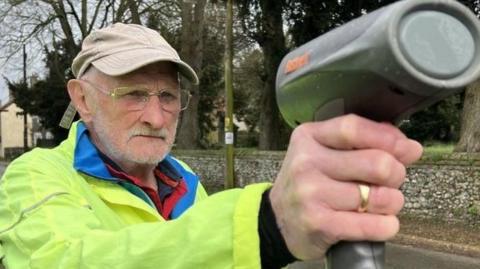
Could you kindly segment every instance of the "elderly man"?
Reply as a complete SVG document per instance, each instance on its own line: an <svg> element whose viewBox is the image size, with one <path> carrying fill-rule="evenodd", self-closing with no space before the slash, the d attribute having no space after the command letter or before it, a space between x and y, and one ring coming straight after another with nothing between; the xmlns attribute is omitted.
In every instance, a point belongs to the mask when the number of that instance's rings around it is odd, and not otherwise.
<svg viewBox="0 0 480 269"><path fill-rule="evenodd" d="M403 197L398 188L404 181L406 165L418 159L422 152L420 144L408 139L395 127L350 115L323 122L303 124L293 132L285 159L274 184L254 184L242 189L228 190L209 197L189 167L169 154L173 144L179 115L188 105L189 93L180 89L178 73L195 83L199 81L194 71L178 57L177 53L157 32L138 25L117 24L91 33L84 41L82 49L71 66L76 78L69 81L67 87L71 100L81 117L80 121L73 124L68 138L55 149L36 149L20 157L9 166L0 184L0 255L8 268L279 268L297 259L308 260L321 258L330 246L341 240L387 240L397 233L399 226L396 216L403 204Z"/></svg>

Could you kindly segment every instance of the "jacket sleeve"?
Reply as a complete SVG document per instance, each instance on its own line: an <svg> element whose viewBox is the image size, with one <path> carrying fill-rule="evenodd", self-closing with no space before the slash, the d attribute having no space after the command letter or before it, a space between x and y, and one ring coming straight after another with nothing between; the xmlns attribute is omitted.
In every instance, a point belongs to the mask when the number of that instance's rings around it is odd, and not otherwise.
<svg viewBox="0 0 480 269"><path fill-rule="evenodd" d="M120 269L135 268L210 268L260 268L259 240L257 231L258 213L262 193L269 188L270 184L256 184L245 188L221 192L204 199L197 203L178 219L165 222L152 222L114 228L105 226L101 218L97 216L68 181L58 180L61 176L61 170L43 168L29 160L20 159L10 165L0 183L0 255L4 254L3 262L7 269L43 268L116 268Z"/></svg>

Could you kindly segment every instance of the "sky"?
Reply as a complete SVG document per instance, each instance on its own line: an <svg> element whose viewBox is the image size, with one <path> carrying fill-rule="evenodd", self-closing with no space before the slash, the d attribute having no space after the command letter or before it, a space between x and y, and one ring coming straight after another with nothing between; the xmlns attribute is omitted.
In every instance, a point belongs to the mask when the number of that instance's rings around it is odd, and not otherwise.
<svg viewBox="0 0 480 269"><path fill-rule="evenodd" d="M4 61L0 61L0 101L1 105L5 104L9 98L8 90L6 81L4 77L8 78L9 80L17 82L23 78L23 66L22 51L21 51L15 55L6 63ZM45 70L43 59L43 53L33 53L34 50L29 50L27 45L27 77L29 77L33 74L43 74ZM5 53L0 48L0 55Z"/></svg>
<svg viewBox="0 0 480 269"><path fill-rule="evenodd" d="M0 105L1 105L5 104L8 98L8 91L6 90L6 86L3 80L0 83Z"/></svg>
<svg viewBox="0 0 480 269"><path fill-rule="evenodd" d="M13 74L13 72L7 72L5 67L0 67L0 75L1 73L0 82L0 105L1 105L5 104L8 100L8 90L6 82L4 78L4 76L7 76L9 79Z"/></svg>

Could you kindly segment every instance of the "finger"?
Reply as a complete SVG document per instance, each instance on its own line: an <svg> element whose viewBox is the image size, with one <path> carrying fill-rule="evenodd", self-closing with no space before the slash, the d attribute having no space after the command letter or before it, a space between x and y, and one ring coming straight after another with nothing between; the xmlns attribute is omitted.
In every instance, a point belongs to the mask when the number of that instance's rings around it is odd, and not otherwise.
<svg viewBox="0 0 480 269"><path fill-rule="evenodd" d="M418 160L422 156L423 152L423 148L421 144L419 142L412 140L408 139L410 140L400 140L396 142L395 157L401 162L406 165L408 165Z"/></svg>
<svg viewBox="0 0 480 269"><path fill-rule="evenodd" d="M361 181L376 185L382 185L394 188L399 188L404 182L406 173L406 169L404 165L390 154L380 150L369 149L365 150L341 151L324 148L316 159L316 164L311 166L322 173L335 180L348 181Z"/></svg>
<svg viewBox="0 0 480 269"><path fill-rule="evenodd" d="M299 196L304 198L309 203L313 203L319 205L325 205L336 211L352 211L356 212L360 207L362 201L358 183L350 182L342 182L326 178L323 178L321 186L314 187L304 184L300 187ZM395 215L399 213L404 204L404 195L397 189L378 186L370 186L369 196L368 194L367 212L371 213L389 215ZM306 206L306 208L313 208L315 211L316 206Z"/></svg>
<svg viewBox="0 0 480 269"><path fill-rule="evenodd" d="M338 211L331 214L328 218L329 219L328 223L323 223L326 217L322 216L319 220L319 225L324 225L322 229L328 241L335 243L339 241L386 241L394 237L399 232L399 222L398 218L392 215L379 215L366 213L362 213Z"/></svg>
<svg viewBox="0 0 480 269"><path fill-rule="evenodd" d="M396 139L405 139L404 134L399 130L393 126L385 123L380 123L352 114L350 114L329 120L310 124L317 125L314 129L313 135L316 140L327 146L338 149L354 149L377 148L389 151L393 151Z"/></svg>
<svg viewBox="0 0 480 269"><path fill-rule="evenodd" d="M363 149L374 148L383 150L390 153L402 161L406 161L410 162L421 156L421 151L417 142L407 139L403 133L397 128L392 125L385 123L379 123L352 114L321 122L306 123L297 128L305 128L307 132L311 132L314 139L319 143L325 146L337 149ZM409 153L410 149L414 151Z"/></svg>

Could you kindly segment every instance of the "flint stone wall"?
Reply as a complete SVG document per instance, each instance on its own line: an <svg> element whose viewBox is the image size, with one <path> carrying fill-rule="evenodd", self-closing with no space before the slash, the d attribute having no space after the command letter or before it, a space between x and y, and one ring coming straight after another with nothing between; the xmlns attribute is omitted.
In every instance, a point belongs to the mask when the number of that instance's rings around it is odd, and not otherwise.
<svg viewBox="0 0 480 269"><path fill-rule="evenodd" d="M431 218L439 218L443 220L464 222L476 225L480 220L480 155L464 154L452 154L441 156L425 156L416 164L408 168L406 182L402 187L406 200L405 206L402 213ZM270 181L274 179L280 168L285 152L263 152L247 153L241 152L236 152L235 163L236 184L241 187L252 183ZM224 151L176 151L174 155L191 166L194 171L199 174L204 185L210 193L222 190L224 182Z"/></svg>

